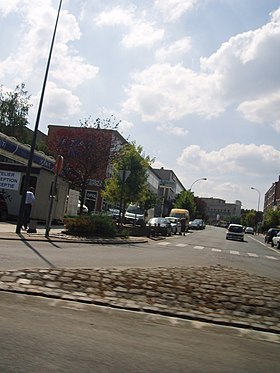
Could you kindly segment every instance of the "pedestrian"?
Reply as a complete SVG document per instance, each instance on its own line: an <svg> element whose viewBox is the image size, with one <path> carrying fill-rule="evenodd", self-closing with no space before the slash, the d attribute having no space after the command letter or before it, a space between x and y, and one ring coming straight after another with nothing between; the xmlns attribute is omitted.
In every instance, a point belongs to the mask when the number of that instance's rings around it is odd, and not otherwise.
<svg viewBox="0 0 280 373"><path fill-rule="evenodd" d="M186 223L186 219L187 218L183 217L180 219L181 227L181 232L185 237Z"/></svg>
<svg viewBox="0 0 280 373"><path fill-rule="evenodd" d="M35 202L34 188L32 187L30 187L26 193L25 203L23 219L23 225L24 229L27 229L27 227L30 221L30 218L32 207Z"/></svg>

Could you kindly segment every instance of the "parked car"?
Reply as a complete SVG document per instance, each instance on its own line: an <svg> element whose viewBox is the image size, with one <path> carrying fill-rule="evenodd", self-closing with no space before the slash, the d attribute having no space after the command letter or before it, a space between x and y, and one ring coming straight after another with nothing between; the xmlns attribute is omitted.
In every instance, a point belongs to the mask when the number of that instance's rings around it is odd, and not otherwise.
<svg viewBox="0 0 280 373"><path fill-rule="evenodd" d="M157 217L149 219L148 223L146 224L148 231L147 235L150 236L150 235L155 236L162 235L167 236L171 236L172 228L171 229L171 224L167 219L159 217Z"/></svg>
<svg viewBox="0 0 280 373"><path fill-rule="evenodd" d="M246 235L247 234L251 234L254 235L254 228L252 227L246 227L245 230Z"/></svg>
<svg viewBox="0 0 280 373"><path fill-rule="evenodd" d="M190 221L189 226L190 229L200 230L205 228L205 225L202 219L195 219L192 221Z"/></svg>
<svg viewBox="0 0 280 373"><path fill-rule="evenodd" d="M280 232L278 232L277 235L272 238L271 245L272 247L276 246L278 250L279 248L280 250Z"/></svg>
<svg viewBox="0 0 280 373"><path fill-rule="evenodd" d="M276 236L279 231L280 233L280 228L270 228L265 235L264 241L266 242L264 243L270 243L272 242L272 238Z"/></svg>
<svg viewBox="0 0 280 373"><path fill-rule="evenodd" d="M114 209L110 208L108 211L108 215L113 216L111 217L115 220L118 220L119 219L120 211L119 209Z"/></svg>
<svg viewBox="0 0 280 373"><path fill-rule="evenodd" d="M8 217L8 209L6 201L3 195L1 193L0 195L0 221L6 221Z"/></svg>
<svg viewBox="0 0 280 373"><path fill-rule="evenodd" d="M173 234L181 233L181 223L179 218L173 217L166 217L165 219L169 221L171 225L171 229Z"/></svg>
<svg viewBox="0 0 280 373"><path fill-rule="evenodd" d="M238 224L230 224L228 227L226 235L226 239L228 239L239 240L244 241L244 233L243 226Z"/></svg>

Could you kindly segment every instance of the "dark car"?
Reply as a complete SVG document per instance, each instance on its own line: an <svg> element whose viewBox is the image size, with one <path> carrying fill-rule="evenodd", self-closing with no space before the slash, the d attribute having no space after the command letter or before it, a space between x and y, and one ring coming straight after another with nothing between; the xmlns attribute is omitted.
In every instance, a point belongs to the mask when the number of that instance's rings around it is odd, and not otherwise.
<svg viewBox="0 0 280 373"><path fill-rule="evenodd" d="M157 235L171 236L172 229L171 227L171 223L166 219L161 217L157 217L155 218L151 218L148 222L146 226L148 231L147 234L148 238L150 236L159 236Z"/></svg>
<svg viewBox="0 0 280 373"><path fill-rule="evenodd" d="M280 228L270 228L267 232L265 236L265 240L264 238L265 243L270 243L272 242L272 238L275 237L280 230Z"/></svg>
<svg viewBox="0 0 280 373"><path fill-rule="evenodd" d="M0 195L0 221L6 221L8 217L8 209L7 204L3 195L1 193Z"/></svg>

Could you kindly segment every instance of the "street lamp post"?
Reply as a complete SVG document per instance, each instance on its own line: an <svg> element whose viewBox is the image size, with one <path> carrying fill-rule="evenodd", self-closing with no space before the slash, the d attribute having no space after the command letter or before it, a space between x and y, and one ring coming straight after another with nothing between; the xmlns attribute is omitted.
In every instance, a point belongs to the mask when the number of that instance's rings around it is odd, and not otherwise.
<svg viewBox="0 0 280 373"><path fill-rule="evenodd" d="M251 187L251 189L257 191L258 193L258 206L257 211L259 212L260 198L260 191L257 189L253 187Z"/></svg>
<svg viewBox="0 0 280 373"><path fill-rule="evenodd" d="M30 178L34 153L35 149L36 141L38 130L40 119L43 103L45 90L48 76L52 53L55 39L58 22L62 4L62 0L60 0L54 29L50 48L45 74L41 93L35 125L33 133L32 142L30 150L28 162L26 170L25 180L23 186L22 194L19 212L16 230L16 233L20 233L23 219L25 200L27 189L29 185Z"/></svg>
<svg viewBox="0 0 280 373"><path fill-rule="evenodd" d="M259 218L259 214L260 198L260 192L257 188L251 187L251 189L256 191L258 194L258 200L257 215L257 233L259 233L259 224L258 220Z"/></svg>
<svg viewBox="0 0 280 373"><path fill-rule="evenodd" d="M199 181L203 180L207 180L207 178L205 177L201 178L200 178L196 180L192 183L190 188L189 191L191 191L194 184Z"/></svg>

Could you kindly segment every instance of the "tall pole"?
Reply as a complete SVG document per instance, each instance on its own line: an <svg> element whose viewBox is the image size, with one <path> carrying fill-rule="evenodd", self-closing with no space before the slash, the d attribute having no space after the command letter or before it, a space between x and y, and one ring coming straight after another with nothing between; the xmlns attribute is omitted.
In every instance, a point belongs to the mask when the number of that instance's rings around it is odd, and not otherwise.
<svg viewBox="0 0 280 373"><path fill-rule="evenodd" d="M205 177L201 178L200 178L196 180L192 183L190 188L189 191L191 191L194 184L198 182L199 181L203 180L207 180L207 178Z"/></svg>
<svg viewBox="0 0 280 373"><path fill-rule="evenodd" d="M256 222L257 224L257 233L259 233L259 226L258 222L259 224L258 218L259 220L259 214L260 198L260 192L257 188L251 187L251 189L256 191L257 193L258 191L258 199L257 214L257 220L256 218L257 222Z"/></svg>
<svg viewBox="0 0 280 373"><path fill-rule="evenodd" d="M251 187L251 189L257 191L258 193L258 203L257 212L259 212L260 200L260 191L257 189L253 187Z"/></svg>
<svg viewBox="0 0 280 373"><path fill-rule="evenodd" d="M44 78L38 109L32 140L26 172L25 178L23 186L22 195L19 212L16 230L16 233L20 233L22 226L26 195L27 189L29 186L31 171L37 135L41 114L44 97L45 91L48 75L51 59L55 38L60 13L62 4L62 0L60 0L55 26L54 30L50 49Z"/></svg>

